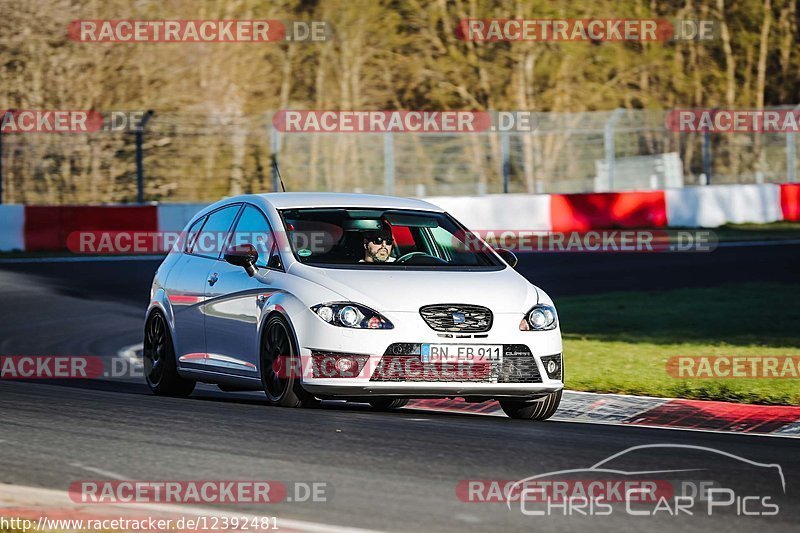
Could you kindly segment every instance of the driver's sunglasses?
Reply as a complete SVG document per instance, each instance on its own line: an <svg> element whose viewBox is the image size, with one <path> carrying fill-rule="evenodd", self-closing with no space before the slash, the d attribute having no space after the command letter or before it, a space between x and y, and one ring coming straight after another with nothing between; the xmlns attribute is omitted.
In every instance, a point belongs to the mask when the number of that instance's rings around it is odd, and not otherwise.
<svg viewBox="0 0 800 533"><path fill-rule="evenodd" d="M384 243L388 246L392 246L393 244L393 238L391 237L387 237L375 236L368 240L372 243L376 245L380 245Z"/></svg>

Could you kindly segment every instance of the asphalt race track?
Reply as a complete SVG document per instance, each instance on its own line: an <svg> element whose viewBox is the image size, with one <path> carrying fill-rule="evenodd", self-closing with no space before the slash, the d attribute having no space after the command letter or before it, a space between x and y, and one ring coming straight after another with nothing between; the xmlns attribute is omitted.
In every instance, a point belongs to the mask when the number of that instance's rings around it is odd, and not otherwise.
<svg viewBox="0 0 800 533"><path fill-rule="evenodd" d="M263 508L231 506L246 513L264 513L284 517L328 525L395 531L640 531L797 531L800 483L800 443L794 439L558 422L534 423L480 415L404 410L377 414L357 404L330 403L313 410L270 408L257 393L225 394L205 385L187 399L153 397L142 381L63 381L58 383L0 381L0 482L64 490L75 480L110 478L171 480L254 479L327 483L331 497L324 503L283 502ZM771 517L737 516L736 507L713 514L629 516L623 506L610 516L528 516L501 503L464 503L456 495L459 481L482 479L515 480L547 472L588 467L631 446L663 443L706 446L754 461L781 465L786 491L777 497L781 513ZM158 260L71 262L51 260L38 262L0 261L0 352L4 355L116 355L120 349L139 343L148 288ZM558 296L614 290L660 289L744 282L796 282L800 253L798 245L780 245L721 248L710 254L534 254L521 257L520 271L558 300ZM775 491L775 479L745 463L706 457L703 467L709 471L692 479L735 479L753 496ZM680 468L687 456L677 448L631 458L628 465L634 472Z"/></svg>

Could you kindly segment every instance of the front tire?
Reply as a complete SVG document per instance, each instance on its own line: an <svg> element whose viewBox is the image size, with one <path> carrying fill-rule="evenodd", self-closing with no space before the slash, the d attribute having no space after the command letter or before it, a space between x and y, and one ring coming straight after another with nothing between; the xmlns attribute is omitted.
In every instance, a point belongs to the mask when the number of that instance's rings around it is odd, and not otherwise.
<svg viewBox="0 0 800 533"><path fill-rule="evenodd" d="M275 315L267 320L262 338L260 359L262 384L268 401L271 405L286 407L312 407L318 405L319 401L303 389L300 377L302 371L298 353L289 326L282 317Z"/></svg>
<svg viewBox="0 0 800 533"><path fill-rule="evenodd" d="M557 410L561 400L563 391L559 390L539 399L531 401L505 400L500 400L499 402L502 409L509 418L516 419L545 420L551 417Z"/></svg>
<svg viewBox="0 0 800 533"><path fill-rule="evenodd" d="M160 312L154 312L147 321L145 328L145 336L143 348L143 359L144 373L148 386L153 393L157 395L183 397L189 396L195 388L196 381L184 379L178 374L173 344L165 318Z"/></svg>

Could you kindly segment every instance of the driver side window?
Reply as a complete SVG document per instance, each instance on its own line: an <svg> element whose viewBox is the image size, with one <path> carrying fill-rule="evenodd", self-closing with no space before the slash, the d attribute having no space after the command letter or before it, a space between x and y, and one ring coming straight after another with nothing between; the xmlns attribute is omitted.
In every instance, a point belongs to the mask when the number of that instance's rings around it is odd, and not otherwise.
<svg viewBox="0 0 800 533"><path fill-rule="evenodd" d="M258 259L255 266L266 267L276 268L275 258L271 260L272 256L278 254L275 244L274 235L266 218L259 209L251 205L246 205L237 225L231 243L235 245L250 244L254 246L258 252Z"/></svg>

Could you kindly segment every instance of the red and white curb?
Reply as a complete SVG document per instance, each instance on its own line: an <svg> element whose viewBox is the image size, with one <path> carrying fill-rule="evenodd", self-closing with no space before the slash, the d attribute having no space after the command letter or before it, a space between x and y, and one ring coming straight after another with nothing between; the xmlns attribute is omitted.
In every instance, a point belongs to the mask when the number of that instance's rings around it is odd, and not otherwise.
<svg viewBox="0 0 800 533"><path fill-rule="evenodd" d="M789 437L800 437L800 407L741 404L713 401L705 401L565 391L559 409L551 419L555 421L635 426ZM416 400L409 403L409 408L443 412L469 413L493 416L505 416L497 402L467 403L461 400Z"/></svg>

